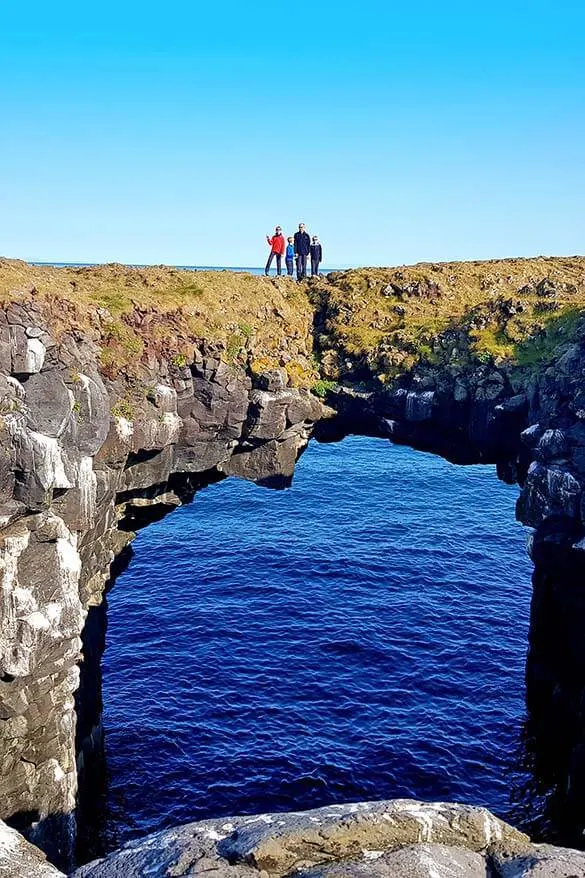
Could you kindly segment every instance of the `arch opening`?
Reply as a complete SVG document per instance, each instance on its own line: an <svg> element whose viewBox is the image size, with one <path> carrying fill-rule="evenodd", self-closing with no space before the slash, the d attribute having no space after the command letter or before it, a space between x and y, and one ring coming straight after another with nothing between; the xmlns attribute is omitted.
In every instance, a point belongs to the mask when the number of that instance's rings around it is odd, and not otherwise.
<svg viewBox="0 0 585 878"><path fill-rule="evenodd" d="M104 661L106 767L98 760L92 783L91 822L100 826L98 837L88 837L80 820L81 858L158 828L208 816L305 808L337 801L403 796L481 802L514 823L526 826L535 798L526 793L531 784L523 685L529 613L531 568L522 528L514 523L515 488L498 481L494 466L457 467L441 458L379 439L353 436L334 444L311 443L299 464L291 491L267 492L232 478L198 495L195 502L147 529L137 540L135 558L109 597L109 636Z"/></svg>

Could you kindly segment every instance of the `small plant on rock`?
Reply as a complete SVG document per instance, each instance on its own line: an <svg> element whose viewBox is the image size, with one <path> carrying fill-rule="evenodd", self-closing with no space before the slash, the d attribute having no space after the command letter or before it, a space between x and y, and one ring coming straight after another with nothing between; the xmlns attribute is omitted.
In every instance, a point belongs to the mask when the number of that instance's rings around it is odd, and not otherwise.
<svg viewBox="0 0 585 878"><path fill-rule="evenodd" d="M173 356L171 360L171 365L176 368L184 368L186 365L186 356L182 353L178 353Z"/></svg>
<svg viewBox="0 0 585 878"><path fill-rule="evenodd" d="M320 379L314 383L311 390L313 394L321 399L325 398L329 392L333 391L337 384L333 381L324 379Z"/></svg>
<svg viewBox="0 0 585 878"><path fill-rule="evenodd" d="M133 404L130 400L123 398L115 403L111 410L114 417L121 417L129 421L133 420L135 413Z"/></svg>

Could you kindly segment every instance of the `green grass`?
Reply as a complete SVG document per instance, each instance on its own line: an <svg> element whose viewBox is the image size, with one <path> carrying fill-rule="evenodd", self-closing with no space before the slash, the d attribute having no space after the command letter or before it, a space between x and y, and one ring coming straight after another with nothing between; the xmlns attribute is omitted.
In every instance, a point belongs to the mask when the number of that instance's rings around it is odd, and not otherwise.
<svg viewBox="0 0 585 878"><path fill-rule="evenodd" d="M128 398L122 398L116 402L111 411L114 417L122 417L129 421L133 421L135 414L135 409L133 404Z"/></svg>
<svg viewBox="0 0 585 878"><path fill-rule="evenodd" d="M326 398L327 394L335 389L336 385L335 381L323 379L320 379L313 384L311 388L311 392L316 396L322 399Z"/></svg>
<svg viewBox="0 0 585 878"><path fill-rule="evenodd" d="M107 309L113 317L120 317L123 313L128 313L132 310L133 306L131 299L118 291L100 291L94 298L95 303L100 307Z"/></svg>
<svg viewBox="0 0 585 878"><path fill-rule="evenodd" d="M524 341L515 346L514 357L519 366L523 367L534 368L549 364L555 359L559 348L582 338L585 327L585 310L580 308L567 308L563 313L549 317L542 328L536 330Z"/></svg>

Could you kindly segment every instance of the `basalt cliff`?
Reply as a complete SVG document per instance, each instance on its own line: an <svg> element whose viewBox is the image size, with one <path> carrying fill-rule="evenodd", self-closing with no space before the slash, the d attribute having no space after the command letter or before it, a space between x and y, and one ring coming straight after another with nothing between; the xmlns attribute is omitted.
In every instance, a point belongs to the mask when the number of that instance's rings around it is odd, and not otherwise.
<svg viewBox="0 0 585 878"><path fill-rule="evenodd" d="M521 484L517 517L532 529L529 544L535 568L527 683L528 703L545 737L555 735L558 791L578 830L585 816L585 653L581 633L585 612L582 571L585 535L585 257L440 264L340 272L304 284L234 273L117 266L59 269L0 259L0 576L0 816L60 863L72 862L80 779L101 741L100 661L103 631L96 621L105 590L137 529L192 498L199 487L227 476L239 476L273 488L290 484L296 460L312 434L326 440L352 432L370 433L429 449L461 462L496 462L501 478Z"/></svg>

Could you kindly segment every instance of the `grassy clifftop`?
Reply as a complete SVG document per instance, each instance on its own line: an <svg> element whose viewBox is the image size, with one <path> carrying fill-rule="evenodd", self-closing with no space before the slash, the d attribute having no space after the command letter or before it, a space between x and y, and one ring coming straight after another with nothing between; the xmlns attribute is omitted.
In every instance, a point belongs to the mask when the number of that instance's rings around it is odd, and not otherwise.
<svg viewBox="0 0 585 878"><path fill-rule="evenodd" d="M325 377L335 379L374 376L383 383L391 381L420 363L457 365L489 361L521 369L539 367L551 357L558 346L582 334L585 303L585 257L541 258L451 263L426 263L390 269L360 269L334 273L312 288L311 297L318 310L318 342Z"/></svg>
<svg viewBox="0 0 585 878"><path fill-rule="evenodd" d="M114 377L123 371L139 378L141 366L166 357L176 365L191 361L194 342L202 338L218 343L227 362L237 362L259 371L276 366L285 366L292 384L308 387L318 378L312 353L313 308L303 288L286 278L270 279L237 272L191 271L162 266L137 268L116 264L82 268L36 266L15 260L0 259L0 301L5 305L11 301L34 301L56 338L65 330L91 335L101 347L101 366L105 376Z"/></svg>
<svg viewBox="0 0 585 878"><path fill-rule="evenodd" d="M534 258L452 263L426 263L394 268L365 268L332 273L327 277L299 285L287 278L263 278L244 273L191 271L162 266L137 268L114 264L84 268L56 268L0 259L0 301L34 301L55 337L66 330L88 335L100 346L101 369L110 378L122 373L139 377L141 369L167 358L176 366L190 360L194 342L203 338L217 343L225 360L259 371L279 365L286 367L292 385L314 387L318 379L390 383L420 364L459 368L487 362L530 371L551 360L560 347L583 334L585 306L585 257Z"/></svg>

